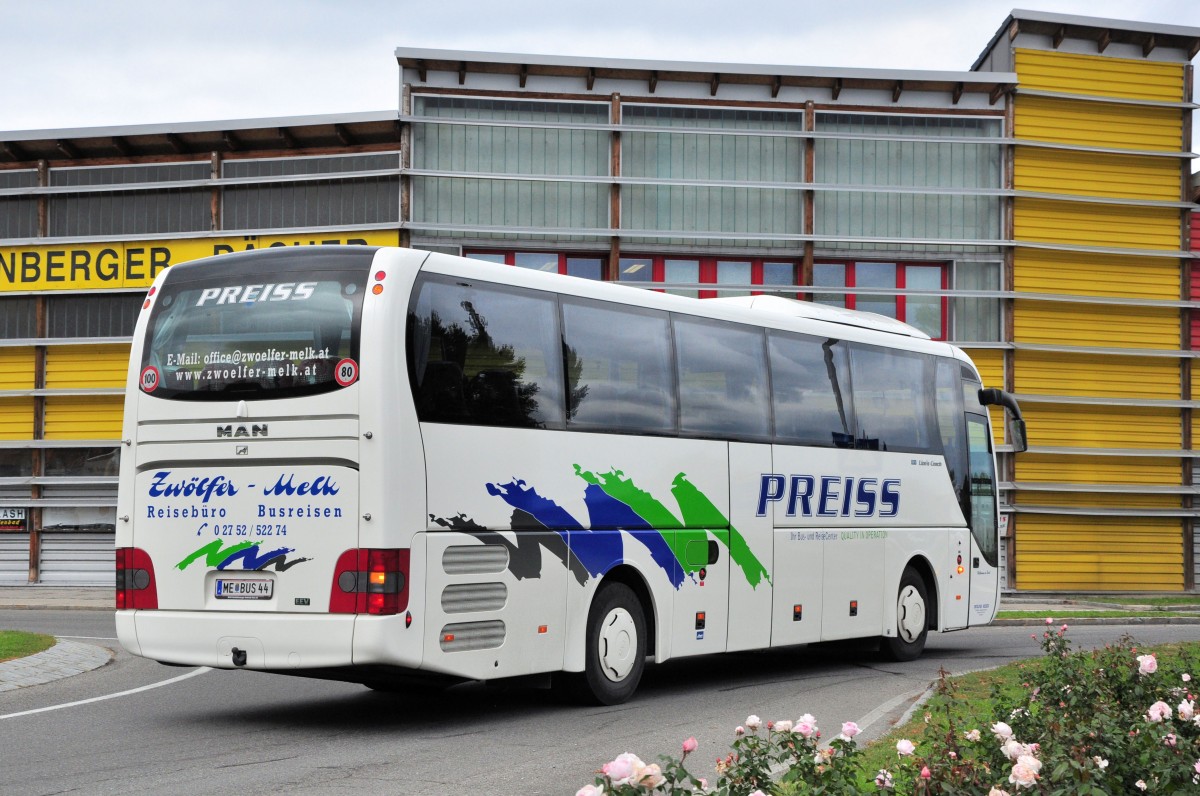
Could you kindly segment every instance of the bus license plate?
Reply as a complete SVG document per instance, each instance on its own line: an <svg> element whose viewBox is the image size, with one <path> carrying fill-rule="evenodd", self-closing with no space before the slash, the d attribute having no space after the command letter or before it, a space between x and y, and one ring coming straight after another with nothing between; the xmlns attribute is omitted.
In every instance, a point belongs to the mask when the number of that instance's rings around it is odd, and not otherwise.
<svg viewBox="0 0 1200 796"><path fill-rule="evenodd" d="M271 599L273 595L273 581L269 579L216 579L215 584L215 597L219 599Z"/></svg>

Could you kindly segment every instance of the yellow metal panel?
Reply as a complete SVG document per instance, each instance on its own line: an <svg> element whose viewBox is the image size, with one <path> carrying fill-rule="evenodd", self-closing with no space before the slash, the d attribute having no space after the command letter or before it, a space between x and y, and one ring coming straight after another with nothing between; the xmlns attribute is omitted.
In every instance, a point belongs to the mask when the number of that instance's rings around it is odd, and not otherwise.
<svg viewBox="0 0 1200 796"><path fill-rule="evenodd" d="M1016 251L1014 259L1014 289L1019 292L1178 300L1181 294L1182 270L1180 260L1021 248Z"/></svg>
<svg viewBox="0 0 1200 796"><path fill-rule="evenodd" d="M1015 477L1017 481L1083 484L1124 484L1178 486L1182 484L1182 472L1180 460L1175 458L1092 456L1079 455L1025 453L1015 456Z"/></svg>
<svg viewBox="0 0 1200 796"><path fill-rule="evenodd" d="M1031 491L1021 491L1016 494L1015 503L1019 505L1067 508L1169 508L1178 509L1181 505L1181 496L1174 494L1142 494L1083 492L1079 493Z"/></svg>
<svg viewBox="0 0 1200 796"><path fill-rule="evenodd" d="M1182 218L1179 209L1067 203L1059 201L1017 198L1014 202L1014 240L1134 249L1179 250L1181 246Z"/></svg>
<svg viewBox="0 0 1200 796"><path fill-rule="evenodd" d="M31 439L33 435L34 402L32 397L28 398L0 398L0 439L7 440L22 440Z"/></svg>
<svg viewBox="0 0 1200 796"><path fill-rule="evenodd" d="M56 346L47 348L46 387L52 389L68 389L114 387L124 387L126 380L130 347L126 345L93 345L89 346Z"/></svg>
<svg viewBox="0 0 1200 796"><path fill-rule="evenodd" d="M979 372L985 387L991 387L1004 388L1004 351L1000 349L964 349L975 365Z"/></svg>
<svg viewBox="0 0 1200 796"><path fill-rule="evenodd" d="M1184 102L1184 64L1118 58L1099 55L1084 55L1057 51L1018 49L1014 53L1020 88L1076 94L1167 102Z"/></svg>
<svg viewBox="0 0 1200 796"><path fill-rule="evenodd" d="M1039 590L1067 590L1090 589L1122 591L1149 590L1182 591L1184 578L1181 520L1172 518L1085 517L1021 513L1014 524L1016 551L1017 588Z"/></svg>
<svg viewBox="0 0 1200 796"><path fill-rule="evenodd" d="M1065 345L1178 350L1180 345L1180 313L1179 309L1088 305L1016 300L1014 304L1014 340L1018 342Z"/></svg>
<svg viewBox="0 0 1200 796"><path fill-rule="evenodd" d="M45 439L119 439L121 433L123 410L123 398L119 396L63 396L46 398Z"/></svg>
<svg viewBox="0 0 1200 796"><path fill-rule="evenodd" d="M1024 191L1178 202L1182 194L1182 172L1177 161L1168 158L1130 155L1115 155L1018 146L1015 154L1014 188Z"/></svg>
<svg viewBox="0 0 1200 796"><path fill-rule="evenodd" d="M1060 395L1179 400L1181 393L1181 375L1179 363L1175 359L1163 358L1119 357L1035 351L1016 351L1014 355L1014 386L1017 393L1040 395Z"/></svg>
<svg viewBox="0 0 1200 796"><path fill-rule="evenodd" d="M0 390L9 390L30 389L34 388L35 362L35 356L33 347L18 347L16 348L0 348Z"/></svg>
<svg viewBox="0 0 1200 796"><path fill-rule="evenodd" d="M1180 410L1166 408L1083 406L1028 404L1022 408L1026 422L1030 446L1057 446L1172 450L1181 448L1181 429Z"/></svg>
<svg viewBox="0 0 1200 796"><path fill-rule="evenodd" d="M1115 105L1088 101L1025 96L1017 95L1014 111L1014 131L1018 139L1133 150L1181 152L1183 111L1169 108Z"/></svg>

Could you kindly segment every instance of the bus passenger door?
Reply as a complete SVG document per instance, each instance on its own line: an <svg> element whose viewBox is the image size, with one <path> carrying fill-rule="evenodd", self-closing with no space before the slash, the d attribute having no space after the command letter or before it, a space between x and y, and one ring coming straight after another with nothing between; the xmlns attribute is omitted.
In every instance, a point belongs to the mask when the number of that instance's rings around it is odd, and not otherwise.
<svg viewBox="0 0 1200 796"><path fill-rule="evenodd" d="M999 597L998 521L996 479L991 441L991 433L985 416L967 413L969 463L969 477L970 527L972 539L970 560L966 562L971 573L969 624L990 623L998 607Z"/></svg>

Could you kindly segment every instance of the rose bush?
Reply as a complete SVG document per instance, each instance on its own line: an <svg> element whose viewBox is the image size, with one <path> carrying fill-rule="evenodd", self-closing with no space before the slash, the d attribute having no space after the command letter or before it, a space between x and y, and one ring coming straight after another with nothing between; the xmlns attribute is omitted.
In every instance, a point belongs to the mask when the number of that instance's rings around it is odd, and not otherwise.
<svg viewBox="0 0 1200 796"><path fill-rule="evenodd" d="M576 796L636 796L653 793L725 796L772 796L886 794L978 794L982 796L1110 796L1133 793L1200 793L1200 719L1189 673L1200 661L1189 653L1160 660L1154 653L1140 652L1130 638L1096 651L1073 651L1066 637L1067 625L1054 629L1051 618L1040 640L1044 656L1028 668L1028 679L1017 692L994 689L990 703L993 718L964 725L953 682L943 673L927 706L926 731L921 739L900 738L890 742L887 768L867 767L856 739L862 731L853 721L841 724L841 732L826 743L813 715L765 722L754 714L734 730L729 752L716 758L711 781L688 770L689 758L700 746L693 736L684 741L680 758L663 757L660 764L648 764L628 751L600 767L594 782L579 789Z"/></svg>

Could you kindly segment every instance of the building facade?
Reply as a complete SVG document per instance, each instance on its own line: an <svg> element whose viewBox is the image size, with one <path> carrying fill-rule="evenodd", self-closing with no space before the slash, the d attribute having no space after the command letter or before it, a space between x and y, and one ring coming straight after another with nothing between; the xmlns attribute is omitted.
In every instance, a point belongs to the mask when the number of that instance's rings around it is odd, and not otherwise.
<svg viewBox="0 0 1200 796"><path fill-rule="evenodd" d="M664 62L397 49L402 91L397 110L368 114L185 125L0 133L0 523L0 581L112 580L111 547L125 358L142 293L155 273L177 261L250 247L347 242L411 246L698 296L771 293L887 314L967 349L987 382L1018 393L1028 421L1031 449L1014 457L997 421L1009 589L1181 590L1196 586L1193 418L1194 307L1200 306L1188 236L1196 214L1190 189L1193 60L1200 49L1200 29L1014 11L967 72L935 72Z"/></svg>

